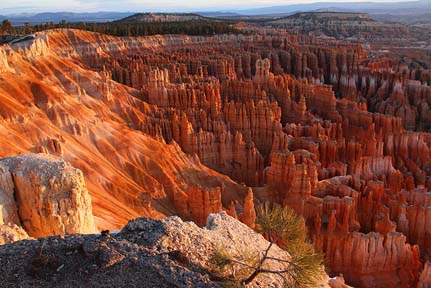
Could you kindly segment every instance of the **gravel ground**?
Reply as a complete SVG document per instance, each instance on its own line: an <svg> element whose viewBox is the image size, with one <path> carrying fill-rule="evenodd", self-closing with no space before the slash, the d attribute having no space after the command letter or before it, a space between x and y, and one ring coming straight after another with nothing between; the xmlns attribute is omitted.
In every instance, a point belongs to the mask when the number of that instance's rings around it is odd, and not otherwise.
<svg viewBox="0 0 431 288"><path fill-rule="evenodd" d="M176 253L169 253L157 254L144 246L135 244L121 239L115 235L101 235L95 236L71 235L63 237L53 237L30 241L23 241L8 245L0 246L0 287L116 287L219 287L216 283L210 281L204 270L196 272L191 270Z"/></svg>
<svg viewBox="0 0 431 288"><path fill-rule="evenodd" d="M260 234L256 233L244 224L222 212L208 215L207 227L201 228L192 222L184 222L178 217L170 217L160 220L155 220L148 218L139 218L131 221L121 231L113 233L103 232L98 235L73 235L52 237L35 240L26 240L0 246L0 287L162 287L221 287L224 279L240 271L240 267L234 267L225 271L216 271L209 263L214 251L222 248L238 259L246 255L262 255L269 243ZM283 280L275 274L258 276L248 287L283 287ZM269 255L281 259L290 260L290 255L275 245L271 249ZM273 270L281 270L289 264L277 261L267 260L264 267ZM322 270L322 284L318 287L327 287L328 277Z"/></svg>

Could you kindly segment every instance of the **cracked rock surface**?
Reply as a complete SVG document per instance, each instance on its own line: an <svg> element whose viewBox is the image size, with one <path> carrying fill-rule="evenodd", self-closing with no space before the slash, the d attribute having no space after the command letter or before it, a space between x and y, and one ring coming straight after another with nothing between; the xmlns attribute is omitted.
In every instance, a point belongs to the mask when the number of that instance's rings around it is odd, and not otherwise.
<svg viewBox="0 0 431 288"><path fill-rule="evenodd" d="M4 287L221 287L220 279L213 275L216 275L209 264L210 257L215 250L222 246L232 254L239 257L241 253L263 253L269 243L260 235L225 213L209 214L206 228L201 228L192 222L184 222L178 217L170 217L160 220L155 220L148 218L140 218L130 221L119 233L111 234L104 232L99 235L72 235L44 238L32 241L27 240L0 246L0 281ZM248 287L282 287L282 279L272 275L268 276L261 275ZM289 259L289 254L274 245L270 255L278 258ZM282 269L284 264L268 261L267 267L273 269ZM322 287L327 287L328 276L322 271Z"/></svg>
<svg viewBox="0 0 431 288"><path fill-rule="evenodd" d="M57 235L77 233L92 233L96 232L92 211L92 205L90 196L86 187L83 174L80 170L73 167L68 162L49 155L39 154L24 155L0 159L0 224L17 226L33 237L46 237L52 235ZM0 226L0 232L5 232L6 226ZM17 238L22 239L22 234ZM9 229L9 233L14 232Z"/></svg>

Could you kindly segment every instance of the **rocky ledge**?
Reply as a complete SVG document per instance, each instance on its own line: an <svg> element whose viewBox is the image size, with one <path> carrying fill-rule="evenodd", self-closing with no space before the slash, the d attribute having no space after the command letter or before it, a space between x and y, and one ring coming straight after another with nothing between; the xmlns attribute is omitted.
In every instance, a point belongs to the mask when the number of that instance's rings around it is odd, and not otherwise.
<svg viewBox="0 0 431 288"><path fill-rule="evenodd" d="M69 163L50 155L40 154L31 154L0 159L0 245L29 237L45 237L53 235L80 233L95 233L97 230L93 220L91 199L85 184L83 173L78 169L73 168Z"/></svg>
<svg viewBox="0 0 431 288"><path fill-rule="evenodd" d="M221 287L223 277L228 275L214 273L209 262L214 251L222 247L232 254L249 253L263 253L269 244L261 235L256 233L248 227L225 213L209 214L206 227L201 228L192 222L184 222L178 217L171 217L160 220L155 220L148 218L140 218L130 221L121 231L109 233L105 231L100 234L86 235L72 235L43 238L36 240L25 240L0 246L0 280L3 287L50 287L54 285L60 287ZM282 287L282 279L275 275L260 275L249 287ZM271 250L272 256L284 259L290 258L288 253L275 246ZM327 287L328 277L322 270L322 287ZM268 261L268 268L279 269L278 265L287 265Z"/></svg>

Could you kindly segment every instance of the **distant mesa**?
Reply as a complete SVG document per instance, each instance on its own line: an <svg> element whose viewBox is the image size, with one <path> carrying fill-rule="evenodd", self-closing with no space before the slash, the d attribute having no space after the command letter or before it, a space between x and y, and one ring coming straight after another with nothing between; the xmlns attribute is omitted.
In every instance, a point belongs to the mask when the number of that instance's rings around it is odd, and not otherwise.
<svg viewBox="0 0 431 288"><path fill-rule="evenodd" d="M166 22L181 22L192 21L213 20L211 19L197 14L185 13L138 13L116 21L116 22L137 23L143 23Z"/></svg>
<svg viewBox="0 0 431 288"><path fill-rule="evenodd" d="M326 36L333 37L337 39L364 40L383 39L397 36L401 33L406 35L410 34L409 27L399 24L388 24L379 22L374 20L371 15L364 13L342 12L325 11L323 12L303 12L273 20L267 21L264 24L277 28L284 28L293 33L321 36Z"/></svg>
<svg viewBox="0 0 431 288"><path fill-rule="evenodd" d="M45 12L41 13L31 14L25 13L17 14L0 16L0 22L4 19L9 19L13 25L23 25L26 23L33 24L31 25L48 23L50 22L57 23L64 20L68 22L92 22L90 23L99 22L108 22L116 20L121 19L134 14L136 12L94 12L90 13L56 12Z"/></svg>

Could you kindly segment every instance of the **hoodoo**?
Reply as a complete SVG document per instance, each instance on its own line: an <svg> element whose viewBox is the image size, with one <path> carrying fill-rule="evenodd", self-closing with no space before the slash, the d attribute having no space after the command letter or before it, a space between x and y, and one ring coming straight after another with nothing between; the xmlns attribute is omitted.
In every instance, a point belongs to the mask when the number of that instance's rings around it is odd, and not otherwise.
<svg viewBox="0 0 431 288"><path fill-rule="evenodd" d="M25 233L32 237L43 237L55 235L82 233L86 234L97 232L93 217L91 200L85 184L84 177L81 171L74 168L68 163L48 155L38 154L34 155L19 156L0 159L1 176L0 201L3 207L0 216L0 224L7 225L3 226L6 234L16 234L19 239L24 238Z"/></svg>
<svg viewBox="0 0 431 288"><path fill-rule="evenodd" d="M123 280L110 275L122 271L131 277L129 285L137 285L133 277L150 277L154 286L167 287L176 282L181 287L218 287L222 280L240 277L239 284L254 287L281 285L292 280L274 275L247 279L236 265L247 260L248 269L255 268L257 274L270 269L287 269L284 264L297 260L296 251L289 250L289 235L267 232L262 216L270 208L281 212L272 218L300 215L296 228L306 232L300 240L303 250L325 257L326 272L319 266L320 287L429 287L431 246L431 119L429 114L431 105L430 39L420 33L430 26L382 23L363 13L316 12L298 14L256 23L215 20L195 14L138 13L121 21L90 25L68 23L71 28L43 29L30 35L5 35L0 41L0 92L0 244L25 241L0 247L0 273L11 287L20 283L9 275L19 274L25 286L35 278L42 287L54 279L71 279L79 285L93 285L96 280L113 287ZM210 253L219 252L221 243L229 249L223 253L235 258L215 274ZM66 270L75 273L93 273L94 277L88 284L73 278ZM265 245L275 246L274 255L265 267ZM16 253L16 266L32 267L30 272L23 268L5 267ZM160 267L161 282L153 280ZM110 235L108 230L124 229ZM133 270L135 266L148 272Z"/></svg>

